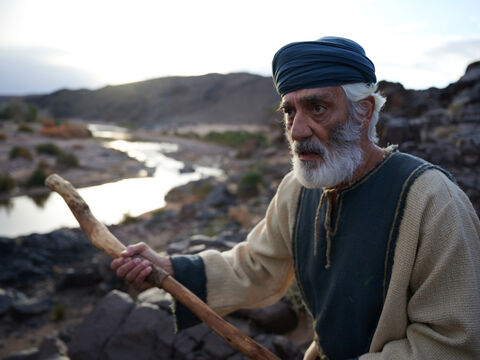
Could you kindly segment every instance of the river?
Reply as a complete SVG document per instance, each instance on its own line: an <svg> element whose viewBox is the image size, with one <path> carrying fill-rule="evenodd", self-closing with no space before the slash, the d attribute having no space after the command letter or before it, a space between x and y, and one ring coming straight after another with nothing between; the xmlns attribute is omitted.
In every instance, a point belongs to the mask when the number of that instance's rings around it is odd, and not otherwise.
<svg viewBox="0 0 480 360"><path fill-rule="evenodd" d="M168 156L169 153L175 152L178 148L176 144L168 143L142 142L127 141L128 130L120 127L91 124L89 128L94 136L105 139L103 146L121 151L155 169L152 176L148 176L137 178L131 178L105 184L77 189L88 204L93 214L101 221L107 225L119 223L127 215L134 216L163 207L165 203L165 196L170 189L207 176L222 176L222 171L217 168L194 166L194 172L188 173L180 173L185 164ZM78 227L78 223L61 197L57 193L52 193L46 198L40 200L27 196L20 196L12 198L7 205L0 206L0 236L13 237L35 233L47 233L62 227Z"/></svg>

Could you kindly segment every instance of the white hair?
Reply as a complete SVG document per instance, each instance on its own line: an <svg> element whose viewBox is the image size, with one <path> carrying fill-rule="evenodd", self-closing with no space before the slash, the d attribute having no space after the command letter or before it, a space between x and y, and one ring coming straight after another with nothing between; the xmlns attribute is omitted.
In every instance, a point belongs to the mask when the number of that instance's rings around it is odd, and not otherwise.
<svg viewBox="0 0 480 360"><path fill-rule="evenodd" d="M361 121L360 117L366 113L367 109L362 101L369 96L374 96L375 108L371 117L368 130L368 139L374 143L377 143L378 139L376 127L379 117L379 113L386 101L386 98L381 95L377 92L377 85L373 84L370 85L365 83L356 83L352 84L341 85L346 95L348 104L353 118L359 121Z"/></svg>

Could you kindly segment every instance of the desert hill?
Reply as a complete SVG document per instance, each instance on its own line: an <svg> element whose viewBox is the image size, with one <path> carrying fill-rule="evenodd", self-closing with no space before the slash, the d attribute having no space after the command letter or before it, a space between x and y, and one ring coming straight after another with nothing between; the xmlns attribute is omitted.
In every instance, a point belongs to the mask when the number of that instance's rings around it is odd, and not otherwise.
<svg viewBox="0 0 480 360"><path fill-rule="evenodd" d="M214 74L192 77L168 77L115 86L109 86L96 90L61 90L47 95L27 97L28 101L36 104L39 108L46 109L56 118L81 118L86 120L112 122L141 125L148 127L178 126L200 124L265 124L269 122L279 101L270 78L243 73L226 75Z"/></svg>

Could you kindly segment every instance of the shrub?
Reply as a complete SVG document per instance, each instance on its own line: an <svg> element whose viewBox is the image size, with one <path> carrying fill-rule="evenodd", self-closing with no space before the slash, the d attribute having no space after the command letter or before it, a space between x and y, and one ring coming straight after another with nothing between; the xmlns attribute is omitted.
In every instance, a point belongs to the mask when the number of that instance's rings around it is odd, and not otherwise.
<svg viewBox="0 0 480 360"><path fill-rule="evenodd" d="M30 161L33 159L33 156L31 152L26 148L18 146L14 146L9 153L9 159L12 160L16 158L21 157L26 159Z"/></svg>
<svg viewBox="0 0 480 360"><path fill-rule="evenodd" d="M1 112L0 113L0 118L4 119L8 119L18 121L22 121L24 120L24 116L26 112L26 105L23 101L16 99L12 99L14 100L9 100L7 104L5 104Z"/></svg>
<svg viewBox="0 0 480 360"><path fill-rule="evenodd" d="M123 216L123 217L119 224L122 225L127 225L135 223L139 221L139 219L135 217L130 215L130 213L125 213Z"/></svg>
<svg viewBox="0 0 480 360"><path fill-rule="evenodd" d="M26 183L26 187L28 188L38 186L43 186L46 178L47 176L45 169L41 168L37 168L30 176L27 181Z"/></svg>
<svg viewBox="0 0 480 360"><path fill-rule="evenodd" d="M228 131L220 133L220 132L213 131L204 136L204 140L226 146L236 148L240 146L246 142L250 140L254 140L261 146L266 146L267 142L266 137L262 134L255 134L245 131Z"/></svg>
<svg viewBox="0 0 480 360"><path fill-rule="evenodd" d="M35 105L31 104L28 104L26 116L25 114L25 121L28 122L32 122L36 121L37 117L38 111Z"/></svg>
<svg viewBox="0 0 480 360"><path fill-rule="evenodd" d="M66 310L64 306L59 304L57 304L53 309L53 321L56 322L62 321L65 320L66 316Z"/></svg>
<svg viewBox="0 0 480 360"><path fill-rule="evenodd" d="M7 173L3 173L5 174L0 174L0 193L6 193L14 189L16 184L15 185L15 180Z"/></svg>
<svg viewBox="0 0 480 360"><path fill-rule="evenodd" d="M43 160L40 160L37 165L37 168L41 168L47 171L50 171L50 164L47 162Z"/></svg>
<svg viewBox="0 0 480 360"><path fill-rule="evenodd" d="M60 167L64 167L66 168L73 167L77 167L79 164L78 158L73 154L68 152L61 152L57 157L56 161L56 165Z"/></svg>
<svg viewBox="0 0 480 360"><path fill-rule="evenodd" d="M36 146L36 152L40 154L45 154L49 155L56 156L60 155L62 152L60 148L54 144L52 143L46 143Z"/></svg>
<svg viewBox="0 0 480 360"><path fill-rule="evenodd" d="M12 118L12 112L9 106L7 105L5 106L4 104L0 110L0 120L7 120Z"/></svg>
<svg viewBox="0 0 480 360"><path fill-rule="evenodd" d="M56 123L54 119L52 118L43 118L40 120L41 126L45 128L52 127L56 126Z"/></svg>
<svg viewBox="0 0 480 360"><path fill-rule="evenodd" d="M201 201L205 200L210 193L213 189L213 185L209 182L208 181L204 181L199 184L199 185L192 188L192 193L197 199Z"/></svg>
<svg viewBox="0 0 480 360"><path fill-rule="evenodd" d="M244 175L240 180L238 186L237 195L241 198L248 198L256 196L260 193L261 187L264 183L263 177L261 173L255 170L251 170Z"/></svg>
<svg viewBox="0 0 480 360"><path fill-rule="evenodd" d="M263 177L261 173L255 170L252 170L248 172L240 179L239 183L239 187L251 187L256 186L263 185L264 182Z"/></svg>
<svg viewBox="0 0 480 360"><path fill-rule="evenodd" d="M55 125L47 124L43 123L43 126L41 130L41 134L47 136L60 138L64 139L81 138L87 138L92 137L92 133L88 129L87 127L83 125L66 123L59 125Z"/></svg>
<svg viewBox="0 0 480 360"><path fill-rule="evenodd" d="M164 208L159 208L161 209L154 210L152 214L154 217L158 217L161 216L166 213L167 210Z"/></svg>
<svg viewBox="0 0 480 360"><path fill-rule="evenodd" d="M227 226L230 222L229 218L226 216L219 216L221 217L216 217L206 225L201 232L204 235L211 237L213 237L224 231Z"/></svg>
<svg viewBox="0 0 480 360"><path fill-rule="evenodd" d="M23 123L22 123L18 126L17 131L22 132L26 132L33 133L34 131L32 127Z"/></svg>
<svg viewBox="0 0 480 360"><path fill-rule="evenodd" d="M45 205L51 194L51 193L43 193L39 194L30 194L29 197L35 204L38 208L42 209L46 206Z"/></svg>

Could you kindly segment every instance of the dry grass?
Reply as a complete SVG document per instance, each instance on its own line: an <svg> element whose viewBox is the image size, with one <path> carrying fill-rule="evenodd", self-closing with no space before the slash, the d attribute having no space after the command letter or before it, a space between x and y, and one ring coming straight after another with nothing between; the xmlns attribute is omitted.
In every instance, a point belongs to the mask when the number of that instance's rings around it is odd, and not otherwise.
<svg viewBox="0 0 480 360"><path fill-rule="evenodd" d="M47 136L64 139L87 138L91 137L91 133L86 126L77 124L66 123L58 125L53 124L50 122L45 122L40 132L42 135Z"/></svg>

